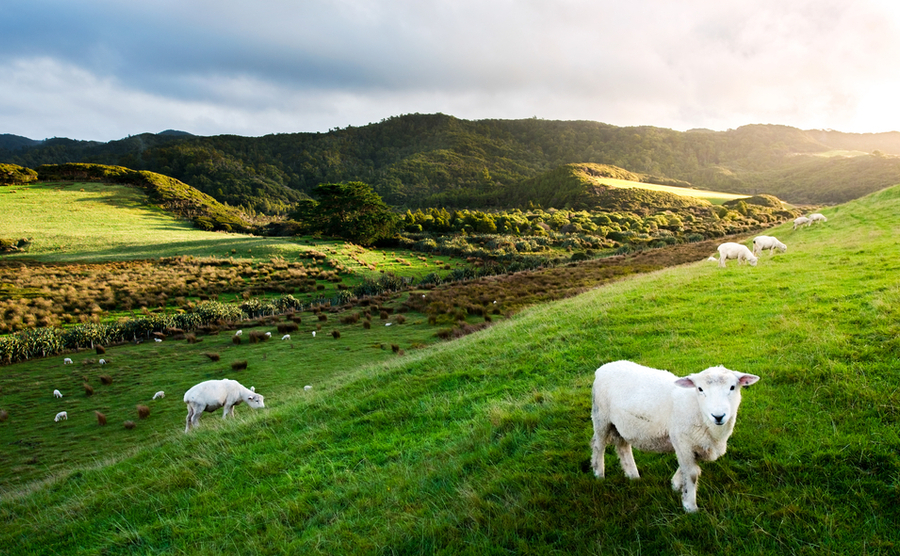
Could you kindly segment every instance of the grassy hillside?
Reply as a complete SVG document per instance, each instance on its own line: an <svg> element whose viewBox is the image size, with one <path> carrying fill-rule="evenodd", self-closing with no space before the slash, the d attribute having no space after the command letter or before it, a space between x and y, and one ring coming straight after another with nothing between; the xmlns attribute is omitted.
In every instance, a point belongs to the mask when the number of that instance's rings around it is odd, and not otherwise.
<svg viewBox="0 0 900 556"><path fill-rule="evenodd" d="M168 395L160 412L172 425L152 449L110 452L89 467L75 466L49 481L6 491L0 502L0 544L21 553L138 553L347 554L404 553L895 554L900 542L900 439L898 435L898 346L900 188L893 188L826 211L826 225L792 231L786 226L771 231L789 246L787 253L763 257L757 267L719 267L707 261L645 275L527 311L484 332L364 367L355 360L319 379L312 393L296 392L315 363L302 352L258 365L269 374L252 377L269 407L255 412L242 407L232 422L205 415L201 430L185 436L177 416L178 392ZM590 383L600 363L626 358L683 375L717 364L763 377L745 396L729 451L719 461L702 463L697 515L686 515L668 484L676 465L673 455L635 454L643 478L631 483L620 474L614 454L607 458L608 478L600 482L589 473ZM51 391L51 380L36 384L28 377L55 369L61 378L72 372L58 363L34 362L6 367L0 407L8 405L26 390ZM149 394L162 367L179 366L196 375L198 364L172 346L159 360L159 371L148 361L129 381L144 380ZM57 434L122 435L121 425L91 426L92 413L75 412ZM57 407L48 392L41 424L10 415L0 428L50 426ZM275 375L285 364L297 374L288 381Z"/></svg>
<svg viewBox="0 0 900 556"><path fill-rule="evenodd" d="M286 255L285 241L278 238L255 238L240 234L206 232L196 229L191 221L176 217L170 212L154 206L146 190L129 185L76 181L42 182L0 189L0 208L5 216L0 221L0 238L29 238L32 242L27 252L4 255L5 259L34 259L44 261L92 261L125 260L180 255L209 256L227 256L232 249L240 249L241 255L255 248L258 256Z"/></svg>

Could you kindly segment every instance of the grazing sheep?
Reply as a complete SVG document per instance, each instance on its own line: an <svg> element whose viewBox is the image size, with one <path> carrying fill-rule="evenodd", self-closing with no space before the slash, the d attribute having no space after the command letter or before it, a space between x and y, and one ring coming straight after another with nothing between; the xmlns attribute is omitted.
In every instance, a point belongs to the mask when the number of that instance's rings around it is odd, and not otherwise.
<svg viewBox="0 0 900 556"><path fill-rule="evenodd" d="M272 334L270 333L272 332L266 332L265 335L267 338L270 338Z"/></svg>
<svg viewBox="0 0 900 556"><path fill-rule="evenodd" d="M823 222L823 223L827 221L827 219L823 214L819 213L814 213L809 215L809 217L808 217L810 221L809 225L811 225L817 222Z"/></svg>
<svg viewBox="0 0 900 556"><path fill-rule="evenodd" d="M158 338L154 338L154 341L160 343L158 342L162 342L162 339Z"/></svg>
<svg viewBox="0 0 900 556"><path fill-rule="evenodd" d="M104 365L108 362L106 360L101 358L98 362L100 365Z"/></svg>
<svg viewBox="0 0 900 556"><path fill-rule="evenodd" d="M57 413L54 419L55 422L58 422L62 420L67 420L67 413L66 411L62 411L58 413Z"/></svg>
<svg viewBox="0 0 900 556"><path fill-rule="evenodd" d="M291 337L290 334L285 334L282 338L282 340L290 340Z"/></svg>
<svg viewBox="0 0 900 556"><path fill-rule="evenodd" d="M393 324L389 322L385 324L386 327L390 326Z"/></svg>
<svg viewBox="0 0 900 556"><path fill-rule="evenodd" d="M61 392L57 389L56 388L53 392L54 397L57 398L62 398L63 396Z"/></svg>
<svg viewBox="0 0 900 556"><path fill-rule="evenodd" d="M73 364L73 362L71 358L66 357L65 359L64 357L64 364Z"/></svg>
<svg viewBox="0 0 900 556"><path fill-rule="evenodd" d="M308 391L312 389L312 386L310 385L306 385L305 387L304 385L304 390L307 391Z"/></svg>
<svg viewBox="0 0 900 556"><path fill-rule="evenodd" d="M809 226L813 222L808 218L804 216L800 216L793 221L793 229L795 230L799 227L804 225Z"/></svg>
<svg viewBox="0 0 900 556"><path fill-rule="evenodd" d="M650 368L628 361L616 361L602 366L596 370L592 391L592 467L597 478L604 478L604 452L607 444L615 444L622 468L628 478L637 479L639 475L632 452L632 446L642 450L656 452L675 452L679 465L670 483L675 491L681 491L683 508L689 512L697 511L696 491L700 470L696 460L713 461L725 453L727 441L733 430L741 397L741 388L759 381L759 376L728 370L720 365L680 379L670 372Z"/></svg>
<svg viewBox="0 0 900 556"><path fill-rule="evenodd" d="M148 406L142 405L140 405L140 404L136 406L137 412L140 419L144 419L148 417L150 413L150 409Z"/></svg>
<svg viewBox="0 0 900 556"><path fill-rule="evenodd" d="M761 235L753 239L753 254L757 256L761 253L762 250L769 249L771 254L774 254L774 250L777 248L780 252L784 253L786 250L786 245L778 240L776 237Z"/></svg>
<svg viewBox="0 0 900 556"><path fill-rule="evenodd" d="M211 412L223 407L223 419L234 414L234 406L246 402L251 408L264 408L264 397L246 388L236 381L227 379L204 381L192 387L185 393L184 398L188 411L185 432L189 432L192 427L196 427L202 412Z"/></svg>
<svg viewBox="0 0 900 556"><path fill-rule="evenodd" d="M153 400L165 398L165 392L163 391L157 391L152 398Z"/></svg>
<svg viewBox="0 0 900 556"><path fill-rule="evenodd" d="M94 412L96 416L98 421L98 425L103 426L107 425L107 420L106 416L102 413L98 411Z"/></svg>
<svg viewBox="0 0 900 556"><path fill-rule="evenodd" d="M736 259L739 265L744 263L745 261L749 262L750 266L756 266L758 260L748 248L744 245L732 242L727 242L718 246L719 258L718 266L725 267L727 259Z"/></svg>
<svg viewBox="0 0 900 556"><path fill-rule="evenodd" d="M243 331L241 330L237 330L234 334L234 336L242 336Z"/></svg>

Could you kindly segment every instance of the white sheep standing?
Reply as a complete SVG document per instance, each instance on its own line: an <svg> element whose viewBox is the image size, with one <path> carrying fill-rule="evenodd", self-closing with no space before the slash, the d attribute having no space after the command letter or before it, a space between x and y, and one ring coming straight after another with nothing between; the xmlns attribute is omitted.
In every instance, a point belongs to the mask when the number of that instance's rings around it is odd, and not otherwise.
<svg viewBox="0 0 900 556"><path fill-rule="evenodd" d="M628 361L616 361L602 366L596 370L592 391L592 467L597 478L604 478L604 454L607 444L614 444L625 475L631 479L638 479L639 475L632 452L632 446L650 452L675 452L679 465L671 480L672 489L682 492L682 505L687 512L697 512L696 492L700 469L697 460L713 461L725 453L728 439L732 433L741 399L741 388L759 381L759 376L729 370L719 365L680 379L670 372L647 367Z"/></svg>
<svg viewBox="0 0 900 556"><path fill-rule="evenodd" d="M749 248L742 244L731 242L727 242L718 246L719 260L718 266L725 267L727 259L736 259L739 265L745 261L749 262L750 266L756 266L758 260L756 256L751 252Z"/></svg>
<svg viewBox="0 0 900 556"><path fill-rule="evenodd" d="M813 222L808 218L804 216L800 216L793 221L793 229L795 230L799 227L804 225L809 226Z"/></svg>
<svg viewBox="0 0 900 556"><path fill-rule="evenodd" d="M53 394L55 398L61 398L63 397L62 393L58 389L54 389Z"/></svg>
<svg viewBox="0 0 900 556"><path fill-rule="evenodd" d="M234 334L234 336L242 336L242 330L237 330Z"/></svg>
<svg viewBox="0 0 900 556"><path fill-rule="evenodd" d="M236 381L227 379L207 380L192 387L185 393L183 401L187 404L188 413L186 419L186 425L185 432L189 432L192 427L196 427L203 412L211 412L223 407L223 419L230 415L234 416L234 406L246 402L251 408L264 408L264 397L246 388Z"/></svg>
<svg viewBox="0 0 900 556"><path fill-rule="evenodd" d="M808 217L810 221L809 225L811 225L817 222L827 222L827 219L823 214L819 213L814 213L809 215L809 217Z"/></svg>
<svg viewBox="0 0 900 556"><path fill-rule="evenodd" d="M316 331L312 331L312 337L315 338L316 336Z"/></svg>
<svg viewBox="0 0 900 556"><path fill-rule="evenodd" d="M57 413L54 419L55 422L58 422L62 420L67 420L67 413L66 411L62 411L58 413Z"/></svg>
<svg viewBox="0 0 900 556"><path fill-rule="evenodd" d="M159 391L155 393L152 398L153 400L165 398L165 392L163 391Z"/></svg>
<svg viewBox="0 0 900 556"><path fill-rule="evenodd" d="M64 364L73 364L73 362L71 358L66 357L65 359L64 357Z"/></svg>
<svg viewBox="0 0 900 556"><path fill-rule="evenodd" d="M762 235L753 239L753 254L757 256L761 253L762 250L769 249L771 254L774 254L774 250L777 248L780 252L784 253L786 250L786 245L774 237Z"/></svg>
<svg viewBox="0 0 900 556"><path fill-rule="evenodd" d="M282 338L283 342L285 340L290 340L291 337L290 334L285 334Z"/></svg>

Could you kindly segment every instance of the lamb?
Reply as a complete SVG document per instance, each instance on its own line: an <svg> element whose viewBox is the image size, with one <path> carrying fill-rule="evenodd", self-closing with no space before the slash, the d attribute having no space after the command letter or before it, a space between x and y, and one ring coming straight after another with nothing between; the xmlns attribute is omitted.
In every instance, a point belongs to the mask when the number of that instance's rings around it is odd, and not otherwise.
<svg viewBox="0 0 900 556"><path fill-rule="evenodd" d="M266 332L265 335L267 338L270 338L272 334L270 333L272 332Z"/></svg>
<svg viewBox="0 0 900 556"><path fill-rule="evenodd" d="M756 266L758 260L756 256L744 245L732 242L727 242L718 246L719 258L719 262L718 266L725 267L727 259L736 259L739 265L745 261L749 262L750 266Z"/></svg>
<svg viewBox="0 0 900 556"><path fill-rule="evenodd" d="M63 397L62 393L57 389L54 389L53 394L55 398L61 398Z"/></svg>
<svg viewBox="0 0 900 556"><path fill-rule="evenodd" d="M686 512L697 512L696 492L700 469L696 460L713 461L725 453L727 441L733 430L741 397L740 388L759 381L759 376L729 370L719 365L680 379L667 371L649 368L629 361L617 361L605 364L596 370L592 391L592 467L597 478L604 478L604 454L607 444L614 444L625 475L631 479L638 479L639 475L632 452L632 446L651 452L675 452L679 466L671 480L672 489L682 492L682 504Z"/></svg>
<svg viewBox="0 0 900 556"><path fill-rule="evenodd" d="M163 339L158 338L154 338L154 341L158 343L163 341L161 340Z"/></svg>
<svg viewBox="0 0 900 556"><path fill-rule="evenodd" d="M62 411L58 413L57 413L54 419L55 422L58 422L62 420L67 420L67 413L66 411Z"/></svg>
<svg viewBox="0 0 900 556"><path fill-rule="evenodd" d="M153 400L165 398L165 392L163 391L157 391L152 398Z"/></svg>
<svg viewBox="0 0 900 556"><path fill-rule="evenodd" d="M73 364L73 362L71 358L66 357L65 359L64 357L64 364Z"/></svg>
<svg viewBox="0 0 900 556"><path fill-rule="evenodd" d="M285 334L282 338L282 340L290 340L291 337L290 334Z"/></svg>
<svg viewBox="0 0 900 556"><path fill-rule="evenodd" d="M230 415L234 415L233 407L243 402L254 408L264 408L264 397L246 388L236 381L227 379L204 381L192 387L185 393L183 401L187 404L188 413L186 419L185 433L189 432L192 427L196 428L202 412L211 412L223 407L223 419Z"/></svg>
<svg viewBox="0 0 900 556"><path fill-rule="evenodd" d="M98 363L101 365L104 365L108 362L104 359L99 359Z"/></svg>
<svg viewBox="0 0 900 556"><path fill-rule="evenodd" d="M774 254L774 250L777 248L780 252L784 253L786 250L786 245L778 240L776 237L761 235L753 239L753 254L757 256L761 253L762 250L769 249L771 254Z"/></svg>
<svg viewBox="0 0 900 556"><path fill-rule="evenodd" d="M823 214L819 213L814 213L809 215L809 217L808 217L810 221L809 225L811 225L817 222L823 222L823 223L827 221L827 219Z"/></svg>
<svg viewBox="0 0 900 556"><path fill-rule="evenodd" d="M316 331L312 331L312 336L314 339L316 335Z"/></svg>
<svg viewBox="0 0 900 556"><path fill-rule="evenodd" d="M234 334L234 336L242 336L242 330L237 330Z"/></svg>
<svg viewBox="0 0 900 556"><path fill-rule="evenodd" d="M808 218L804 216L800 216L793 221L793 229L795 230L799 227L804 225L809 226L813 222Z"/></svg>

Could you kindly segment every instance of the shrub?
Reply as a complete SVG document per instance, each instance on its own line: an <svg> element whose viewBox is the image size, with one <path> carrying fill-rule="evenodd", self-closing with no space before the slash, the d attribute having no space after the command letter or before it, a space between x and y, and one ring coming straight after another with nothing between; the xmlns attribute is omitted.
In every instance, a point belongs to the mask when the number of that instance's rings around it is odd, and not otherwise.
<svg viewBox="0 0 900 556"><path fill-rule="evenodd" d="M277 325L277 331L281 334L287 334L292 332L296 332L299 328L297 322L290 322L286 323L282 323Z"/></svg>
<svg viewBox="0 0 900 556"><path fill-rule="evenodd" d="M236 335L235 334L232 338L232 342L237 345L240 345L242 341L241 337Z"/></svg>
<svg viewBox="0 0 900 556"><path fill-rule="evenodd" d="M371 322L367 320L365 321L363 321L363 325L364 329L368 329L367 330L371 328Z"/></svg>
<svg viewBox="0 0 900 556"><path fill-rule="evenodd" d="M105 354L105 349L101 344L100 346L99 344L95 346L95 350L97 354Z"/></svg>

